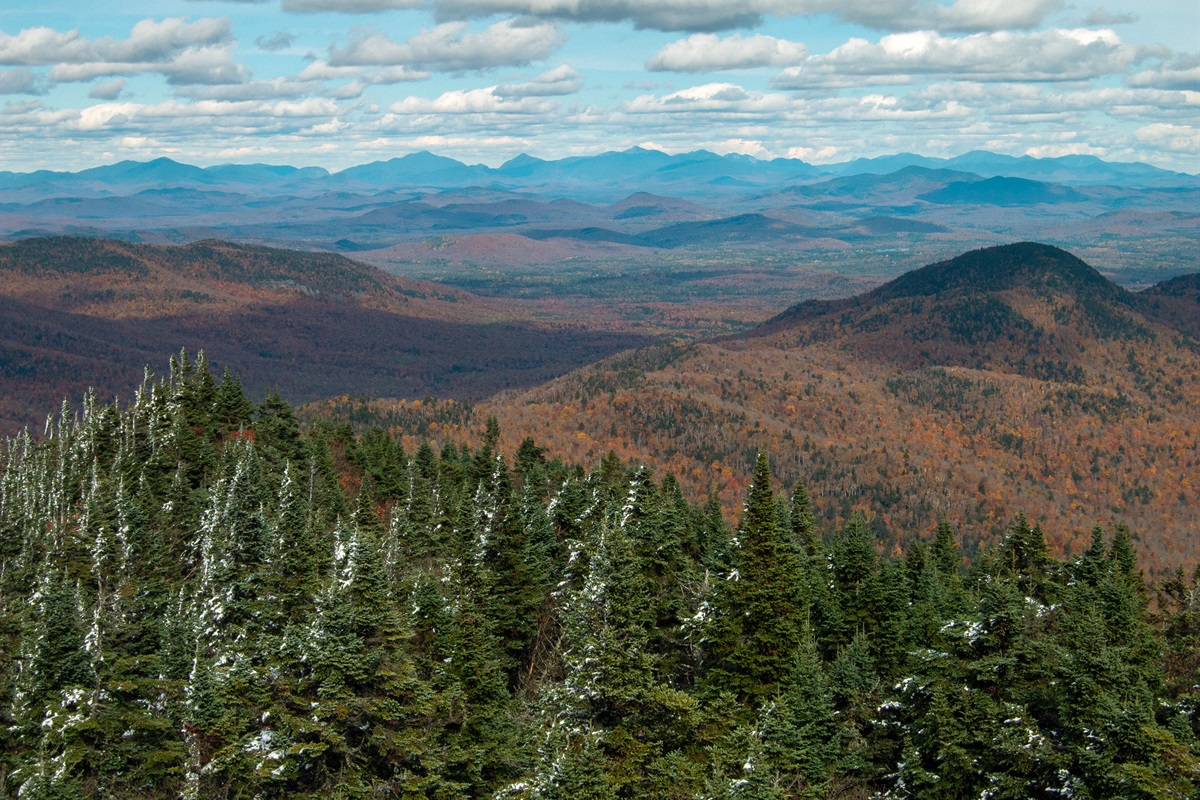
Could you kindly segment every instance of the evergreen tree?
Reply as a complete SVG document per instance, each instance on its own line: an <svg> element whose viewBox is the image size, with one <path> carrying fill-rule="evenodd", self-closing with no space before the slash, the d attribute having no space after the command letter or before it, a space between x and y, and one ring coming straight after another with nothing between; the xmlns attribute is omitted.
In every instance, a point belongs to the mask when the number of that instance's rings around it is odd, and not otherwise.
<svg viewBox="0 0 1200 800"><path fill-rule="evenodd" d="M825 548L803 485L786 502L771 491L768 460L760 453L736 536L728 529L717 494L693 507L670 474L658 483L609 452L593 472L552 459L526 438L509 471L494 422L477 452L450 440L420 447L410 461L392 435L321 422L301 431L288 404L272 394L254 414L233 377L215 385L206 360L181 351L164 380L147 373L133 404L102 407L90 393L78 414L65 405L38 436L22 434L3 443L0 462L0 796L169 798L589 798L1042 797L1191 798L1200 776L1200 699L1196 687L1200 573L1167 575L1153 605L1129 530L1096 531L1082 555L1065 562L1051 556L1044 532L1019 516L998 548L982 547L966 571L954 530L943 521L928 546L902 531L906 553L881 557L882 523L852 517Z"/></svg>
<svg viewBox="0 0 1200 800"><path fill-rule="evenodd" d="M731 570L715 591L713 604L717 612L709 634L709 665L707 683L711 688L732 690L742 696L760 701L773 696L789 671L792 657L800 641L803 622L807 614L800 591L803 578L798 553L791 541L790 532L781 531L776 523L774 495L770 485L770 469L766 453L760 450L748 498L731 551Z"/></svg>
<svg viewBox="0 0 1200 800"><path fill-rule="evenodd" d="M833 586L832 602L838 610L836 617L830 616L830 621L836 621L837 627L826 628L825 635L836 644L848 644L857 633L875 632L884 600L878 573L878 559L874 541L865 520L856 514L842 530L833 545L830 557Z"/></svg>
<svg viewBox="0 0 1200 800"><path fill-rule="evenodd" d="M806 628L800 646L797 650L790 675L762 723L763 765L774 773L772 784L783 789L785 796L797 798L824 798L836 779L842 748L842 737L835 712L831 687L821 665L816 641L810 628Z"/></svg>
<svg viewBox="0 0 1200 800"><path fill-rule="evenodd" d="M790 519L792 534L798 548L810 558L817 557L822 551L819 536L816 530L816 521L814 508L809 494L803 482L798 481L794 487L791 500Z"/></svg>
<svg viewBox="0 0 1200 800"><path fill-rule="evenodd" d="M212 420L215 425L227 432L242 430L250 424L253 418L254 408L245 396L240 379L233 376L226 369L216 390L212 410Z"/></svg>

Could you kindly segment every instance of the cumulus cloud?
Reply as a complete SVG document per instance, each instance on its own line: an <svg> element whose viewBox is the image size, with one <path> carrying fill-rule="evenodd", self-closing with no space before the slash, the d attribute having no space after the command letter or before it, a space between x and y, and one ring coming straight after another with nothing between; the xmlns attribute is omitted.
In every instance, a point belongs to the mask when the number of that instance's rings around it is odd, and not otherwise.
<svg viewBox="0 0 1200 800"><path fill-rule="evenodd" d="M88 81L98 77L156 72L166 75L171 83L226 83L240 81L243 76L242 68L232 62L231 48L233 41L228 18L202 19L191 22L184 18L169 18L161 21L143 20L133 26L127 40L116 40L110 37L87 39L77 30L63 32L44 27L26 29L15 35L0 32L0 64L16 64L28 66L53 65L49 77L52 82Z"/></svg>
<svg viewBox="0 0 1200 800"><path fill-rule="evenodd" d="M444 18L461 18L506 13L585 22L606 22L631 21L639 28L666 30L711 31L758 25L766 9L787 6L786 0L749 0L735 5L722 0L436 0L436 12Z"/></svg>
<svg viewBox="0 0 1200 800"><path fill-rule="evenodd" d="M169 137L190 141L197 131L202 131L207 143L216 135L224 141L250 133L284 135L298 134L315 123L337 117L341 109L335 101L325 98L307 98L298 100L232 102L213 100L190 101L171 100L150 104L123 102L100 103L81 109L51 109L31 104L17 111L11 105L5 109L5 138L53 135L61 140L83 139L111 142L117 137Z"/></svg>
<svg viewBox="0 0 1200 800"><path fill-rule="evenodd" d="M624 104L625 112L636 114L657 114L700 113L731 115L759 115L784 113L793 107L793 102L783 95L749 91L734 83L709 83L660 96L642 95Z"/></svg>
<svg viewBox="0 0 1200 800"><path fill-rule="evenodd" d="M517 66L546 58L560 46L564 38L557 26L547 23L528 24L515 20L503 20L478 33L468 33L466 22L445 23L419 33L401 44L376 31L365 31L344 47L331 49L329 63L333 66L404 66L452 72L478 70L501 66Z"/></svg>
<svg viewBox="0 0 1200 800"><path fill-rule="evenodd" d="M830 163L837 157L840 151L836 147L828 145L818 147L794 146L787 149L784 157L801 160L811 163Z"/></svg>
<svg viewBox="0 0 1200 800"><path fill-rule="evenodd" d="M88 93L89 98L105 100L116 100L124 90L127 82L121 77L111 80L98 83L91 87Z"/></svg>
<svg viewBox="0 0 1200 800"><path fill-rule="evenodd" d="M1036 158L1056 158L1071 155L1084 155L1103 156L1106 151L1102 148L1079 142L1055 142L1042 145L1035 145L1027 148L1024 154Z"/></svg>
<svg viewBox="0 0 1200 800"><path fill-rule="evenodd" d="M994 0L957 0L948 7L934 5L930 8L920 9L914 20L919 27L927 26L943 31L964 32L997 31L1013 29L1029 29L1041 24L1048 14L1063 7L1063 0L1005 0L1001 2Z"/></svg>
<svg viewBox="0 0 1200 800"><path fill-rule="evenodd" d="M1183 91L1106 87L1085 89L1061 88L1051 84L985 83L966 81L938 82L907 94L908 98L923 98L928 102L957 102L976 110L980 119L1018 123L1059 123L1074 133L1085 130L1097 136L1116 119L1145 120L1194 120L1200 103L1200 93ZM1096 118L1101 115L1110 119L1105 125L1097 125Z"/></svg>
<svg viewBox="0 0 1200 800"><path fill-rule="evenodd" d="M773 82L777 88L802 89L824 85L845 86L848 78L879 78L883 82L903 82L916 75L951 75L966 80L990 82L1083 80L1124 71L1147 55L1143 49L1122 43L1114 31L1082 29L1070 30L1053 29L1029 34L1004 32L975 34L956 38L945 37L931 30L887 35L875 43L855 38L826 55L814 56L801 65L784 70Z"/></svg>
<svg viewBox="0 0 1200 800"><path fill-rule="evenodd" d="M654 71L703 72L796 64L804 59L806 52L805 44L759 34L750 36L735 34L723 39L711 34L694 34L686 39L675 41L663 47L646 62L646 69Z"/></svg>
<svg viewBox="0 0 1200 800"><path fill-rule="evenodd" d="M765 16L795 16L830 14L844 21L884 30L909 30L927 27L956 32L968 32L1037 27L1052 12L1062 7L1064 0L1007 0L1003 4L990 0L957 0L947 7L933 0L744 0L736 4L721 0L435 0L435 11L443 18L464 18L504 13L587 22L631 21L636 27L670 31L711 32L758 26Z"/></svg>
<svg viewBox="0 0 1200 800"><path fill-rule="evenodd" d="M426 5L426 0L283 0L282 7L284 11L299 13L334 13L363 14L402 9L420 8Z"/></svg>
<svg viewBox="0 0 1200 800"><path fill-rule="evenodd" d="M1135 133L1137 139L1162 149L1194 156L1200 149L1200 128L1193 125L1179 125L1163 123L1156 123L1139 128Z"/></svg>
<svg viewBox="0 0 1200 800"><path fill-rule="evenodd" d="M283 50L291 46L296 39L296 34L285 31L278 31L270 36L262 35L258 36L254 40L256 46L263 50L270 51L278 51Z"/></svg>
<svg viewBox="0 0 1200 800"><path fill-rule="evenodd" d="M448 91L433 99L411 96L392 104L388 110L395 115L418 115L441 114L457 115L470 114L545 114L553 112L556 107L553 102L537 97L505 97L496 92L497 86L476 89Z"/></svg>
<svg viewBox="0 0 1200 800"><path fill-rule="evenodd" d="M0 71L0 95L24 94L29 95L41 95L46 93L48 89L45 79L27 67L11 67Z"/></svg>
<svg viewBox="0 0 1200 800"><path fill-rule="evenodd" d="M567 65L562 65L528 81L497 86L493 91L496 95L502 97L540 97L569 95L578 92L582 87L579 74Z"/></svg>
<svg viewBox="0 0 1200 800"><path fill-rule="evenodd" d="M0 64L17 64L29 66L57 64L122 63L165 63L188 48L207 47L229 43L233 39L228 18L206 18L190 22L185 18L169 18L158 22L148 19L135 23L127 40L118 40L108 37L92 40L83 37L78 30L60 32L47 27L26 28L16 35L0 32Z"/></svg>
<svg viewBox="0 0 1200 800"><path fill-rule="evenodd" d="M200 86L184 86L175 91L176 96L209 100L238 101L304 97L313 93L314 87L312 82L280 77L266 80L251 80L235 84Z"/></svg>
<svg viewBox="0 0 1200 800"><path fill-rule="evenodd" d="M312 81L347 79L361 80L374 85L388 85L397 83L426 80L432 76L430 72L410 69L402 66L382 68L367 68L351 66L333 66L325 61L318 60L310 63L295 77L299 80Z"/></svg>
<svg viewBox="0 0 1200 800"><path fill-rule="evenodd" d="M1155 67L1132 75L1127 81L1129 86L1165 89L1188 90L1200 93L1200 53L1178 56Z"/></svg>

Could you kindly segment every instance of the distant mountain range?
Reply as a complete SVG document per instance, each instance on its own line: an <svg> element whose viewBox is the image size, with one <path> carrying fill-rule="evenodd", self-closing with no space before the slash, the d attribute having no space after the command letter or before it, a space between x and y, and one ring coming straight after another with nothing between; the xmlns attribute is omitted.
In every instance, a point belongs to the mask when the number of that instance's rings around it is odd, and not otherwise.
<svg viewBox="0 0 1200 800"><path fill-rule="evenodd" d="M544 263L566 253L576 260L610 261L621 247L627 257L654 257L653 251L704 251L704 257L740 257L747 249L785 254L865 248L916 248L933 259L971 247L1021 239L1048 241L1102 258L1120 236L1122 261L1108 261L1109 270L1132 270L1131 280L1153 283L1194 264L1194 244L1200 224L1200 178L1140 164L1109 163L1093 157L1018 158L978 152L944 160L907 154L816 167L794 159L765 160L703 151L674 155L634 147L626 151L548 161L523 154L494 169L424 152L329 173L326 169L252 164L201 168L162 158L147 162L126 162L75 172L0 173L0 238L14 239L59 234L114 237L136 242L174 244L210 238L350 253L401 274L442 278L422 272L427 240L436 239L440 260L487 265ZM457 242L446 250L443 236Z"/></svg>
<svg viewBox="0 0 1200 800"><path fill-rule="evenodd" d="M595 200L631 183L680 196L750 193L761 189L859 174L889 174L907 167L967 172L984 178L1007 177L1076 185L1112 184L1129 187L1197 186L1198 177L1138 163L1113 163L1090 156L1066 156L1053 158L1013 157L978 150L948 159L906 154L817 166L795 159L762 160L739 154L719 155L704 150L675 155L636 147L625 151L547 161L522 154L497 167L465 164L454 159L425 152L360 165L332 173L325 168L234 164L200 168L162 157L148 162L127 161L76 172L39 171L30 173L0 172L0 193L19 193L27 200L39 197L125 195L148 187L233 188L260 196L291 192L314 194L413 187L442 188L489 186L511 190L533 190Z"/></svg>
<svg viewBox="0 0 1200 800"><path fill-rule="evenodd" d="M493 169L423 152L331 173L321 168L249 164L202 168L166 159L115 164L77 172L0 173L0 241L59 235L114 238L137 243L171 245L214 239L281 248L338 252L404 276L452 283L473 292L507 297L576 296L586 317L600 302L624 303L628 319L649 281L633 281L632 273L646 273L661 303L704 297L717 304L700 316L717 321L716 306L741 298L729 318L735 327L778 311L780 292L808 292L799 297L832 297L826 288L841 280L877 282L973 248L1024 240L1043 241L1078 253L1120 283L1144 287L1194 269L1200 238L1200 178L1140 164L1109 163L1093 157L1017 158L978 151L947 160L907 154L827 166L698 151L675 155L635 147L626 151L548 161L523 154ZM693 319L659 306L645 312L660 318Z"/></svg>

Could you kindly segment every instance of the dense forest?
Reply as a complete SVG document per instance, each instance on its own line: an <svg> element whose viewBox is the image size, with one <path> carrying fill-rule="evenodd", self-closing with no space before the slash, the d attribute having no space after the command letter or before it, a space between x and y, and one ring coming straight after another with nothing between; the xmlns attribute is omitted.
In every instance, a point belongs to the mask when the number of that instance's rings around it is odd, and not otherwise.
<svg viewBox="0 0 1200 800"><path fill-rule="evenodd" d="M908 534L903 549L881 551L867 517L827 527L804 485L773 486L771 458L760 450L736 527L729 526L715 495L688 498L677 481L611 455L588 467L563 463L529 437L506 453L494 419L479 442L408 448L383 430L317 424L303 431L290 406L274 393L255 406L230 374L215 380L205 359L182 354L123 407L94 400L52 416L41 436L19 435L4 444L0 493L0 797L51 798L690 798L1188 798L1200 792L1200 574L1145 585L1128 529L1097 530L1081 556L1053 559L1044 532L1013 507L1007 537L966 560L950 525Z"/></svg>

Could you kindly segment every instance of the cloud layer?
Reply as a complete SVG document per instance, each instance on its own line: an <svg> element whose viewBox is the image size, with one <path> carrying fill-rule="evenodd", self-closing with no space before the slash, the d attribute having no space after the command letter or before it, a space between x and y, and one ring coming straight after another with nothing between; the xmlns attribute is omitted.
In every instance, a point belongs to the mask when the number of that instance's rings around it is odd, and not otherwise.
<svg viewBox="0 0 1200 800"><path fill-rule="evenodd" d="M772 0L420 0L269 0L222 7L229 17L138 17L115 7L112 24L102 29L44 10L33 0L14 0L22 27L0 31L0 147L28 167L172 154L203 163L221 158L255 158L343 166L363 156L437 146L458 157L499 162L521 150L554 158L644 144L680 151L698 149L829 161L906 150L944 156L980 148L1015 154L1088 153L1200 172L1200 54L1193 52L1200 28L1171 47L1158 41L1127 8L1074 8L1056 0ZM207 8L197 0L163 0L165 8Z"/></svg>
<svg viewBox="0 0 1200 800"><path fill-rule="evenodd" d="M760 34L745 36L737 34L722 39L712 34L695 34L686 39L668 44L646 61L646 69L653 71L703 72L796 64L804 59L807 49L803 43L789 41Z"/></svg>
<svg viewBox="0 0 1200 800"><path fill-rule="evenodd" d="M668 31L712 32L757 26L769 17L810 16L828 14L847 22L878 29L903 31L928 27L957 32L991 31L1012 28L1025 29L1037 26L1052 12L1064 6L1062 0L1007 0L1003 4L990 0L955 0L949 7L929 0L743 0L735 4L721 0L436 0L435 10L443 18L467 18L500 14L514 14L580 22L632 22L636 27ZM334 0L311 0L332 5Z"/></svg>
<svg viewBox="0 0 1200 800"><path fill-rule="evenodd" d="M420 32L404 42L397 42L382 33L362 30L349 44L331 50L329 62L332 66L398 66L449 71L479 70L500 66L521 65L547 58L562 44L563 36L557 27L548 23L526 23L515 20L505 20L492 25L482 32L469 33L467 24L459 22L445 23Z"/></svg>
<svg viewBox="0 0 1200 800"><path fill-rule="evenodd" d="M1145 49L1123 44L1115 32L1107 29L1057 29L1031 33L983 33L951 38L932 31L891 34L874 43L855 38L825 55L813 57L802 65L785 70L773 83L778 88L802 89L824 84L847 86L855 79L881 77L893 83L910 81L913 76L951 75L964 80L1037 82L1054 81L1079 81L1122 72L1150 55Z"/></svg>

